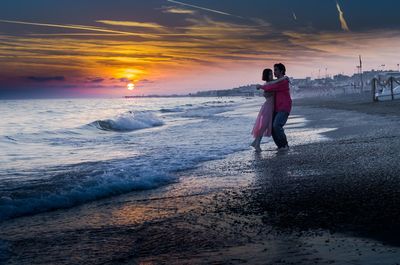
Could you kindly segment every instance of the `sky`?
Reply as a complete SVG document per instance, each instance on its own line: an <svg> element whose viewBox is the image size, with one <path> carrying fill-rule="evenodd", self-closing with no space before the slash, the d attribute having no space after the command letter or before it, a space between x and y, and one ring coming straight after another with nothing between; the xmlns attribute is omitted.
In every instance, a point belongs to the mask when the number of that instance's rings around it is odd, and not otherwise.
<svg viewBox="0 0 400 265"><path fill-rule="evenodd" d="M349 75L354 73L359 62L357 57L362 54L364 70L398 70L400 39L400 0L282 0L278 1L262 0L112 0L57 0L0 0L0 98L12 95L23 95L27 97L38 95L61 96L95 96L120 97L125 95L184 94L203 90L227 89L243 85L261 83L261 73L264 68L272 68L274 63L285 63L288 75L297 78L309 76L314 78L341 73Z"/></svg>

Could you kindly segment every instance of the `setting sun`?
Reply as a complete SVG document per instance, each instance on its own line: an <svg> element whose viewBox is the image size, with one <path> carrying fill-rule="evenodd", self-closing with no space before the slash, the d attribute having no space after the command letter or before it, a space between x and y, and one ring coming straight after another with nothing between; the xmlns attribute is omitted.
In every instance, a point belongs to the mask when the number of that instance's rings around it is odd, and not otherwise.
<svg viewBox="0 0 400 265"><path fill-rule="evenodd" d="M136 86L132 83L130 83L127 85L127 89L129 90L133 90L135 87Z"/></svg>

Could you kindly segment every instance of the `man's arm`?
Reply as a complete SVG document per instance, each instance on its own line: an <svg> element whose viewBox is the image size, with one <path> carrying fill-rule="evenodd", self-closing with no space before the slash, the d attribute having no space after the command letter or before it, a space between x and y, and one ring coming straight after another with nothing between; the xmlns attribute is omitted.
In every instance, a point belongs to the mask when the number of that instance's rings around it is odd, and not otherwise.
<svg viewBox="0 0 400 265"><path fill-rule="evenodd" d="M288 78L282 78L279 80L275 80L274 83L271 83L269 82L265 85L259 87L259 88L264 90L265 91L271 91L275 92L288 90L289 88L288 84L289 84Z"/></svg>
<svg viewBox="0 0 400 265"><path fill-rule="evenodd" d="M280 78L278 78L278 79L267 82L266 83L265 85L267 85L275 84L280 82L284 80L289 80L289 78L290 77L284 76ZM260 88L261 90L264 85L258 85L255 87L259 90Z"/></svg>
<svg viewBox="0 0 400 265"><path fill-rule="evenodd" d="M282 76L284 77L278 78L278 79L267 82L266 85L274 84L278 83L283 80L288 80L290 79L286 76Z"/></svg>

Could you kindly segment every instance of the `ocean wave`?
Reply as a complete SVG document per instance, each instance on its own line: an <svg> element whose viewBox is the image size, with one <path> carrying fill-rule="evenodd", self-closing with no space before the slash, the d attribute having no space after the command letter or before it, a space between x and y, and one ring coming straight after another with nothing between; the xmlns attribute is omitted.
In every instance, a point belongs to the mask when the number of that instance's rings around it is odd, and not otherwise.
<svg viewBox="0 0 400 265"><path fill-rule="evenodd" d="M4 138L8 141L10 141L16 143L17 141L17 140L10 136L6 136L8 135L4 136Z"/></svg>
<svg viewBox="0 0 400 265"><path fill-rule="evenodd" d="M58 209L68 208L88 202L133 191L151 189L159 187L176 181L175 177L161 172L135 170L127 166L106 170L100 168L96 170L94 166L90 166L82 172L75 172L71 176L71 170L64 173L55 175L49 180L38 183L24 184L27 186L13 189L9 192L0 197L0 221L22 216L35 214ZM49 187L49 182L52 183Z"/></svg>
<svg viewBox="0 0 400 265"><path fill-rule="evenodd" d="M158 126L163 126L164 122L152 112L131 112L131 111L119 115L111 119L101 120L96 120L88 125L97 128L101 130L111 131L124 132L150 128Z"/></svg>
<svg viewBox="0 0 400 265"><path fill-rule="evenodd" d="M205 118L213 116L217 114L220 114L231 110L234 108L227 106L216 106L212 107L200 107L187 110L186 112L182 114L183 117L192 118Z"/></svg>
<svg viewBox="0 0 400 265"><path fill-rule="evenodd" d="M226 101L215 100L211 101L207 101L199 104L186 104L170 108L161 108L159 111L166 114L170 113L187 118L204 118L208 117L231 110L233 106L234 101Z"/></svg>
<svg viewBox="0 0 400 265"><path fill-rule="evenodd" d="M46 111L41 111L37 113L39 114L61 114L61 112L59 112L52 110L44 110Z"/></svg>
<svg viewBox="0 0 400 265"><path fill-rule="evenodd" d="M205 106L211 105L226 104L234 103L236 102L232 100L228 101L215 100L213 101L208 101L203 103L203 105L207 105Z"/></svg>
<svg viewBox="0 0 400 265"><path fill-rule="evenodd" d="M178 107L174 108L164 108L160 109L160 112L165 113L170 113L181 112L185 111L183 110L185 109Z"/></svg>

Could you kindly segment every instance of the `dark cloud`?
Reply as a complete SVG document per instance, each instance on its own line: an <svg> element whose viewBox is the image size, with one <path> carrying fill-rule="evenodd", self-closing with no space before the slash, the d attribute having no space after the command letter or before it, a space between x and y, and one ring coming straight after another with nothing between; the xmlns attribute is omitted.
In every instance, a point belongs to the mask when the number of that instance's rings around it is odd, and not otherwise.
<svg viewBox="0 0 400 265"><path fill-rule="evenodd" d="M92 78L87 78L87 82L92 83L100 83L104 81L104 78L96 77Z"/></svg>
<svg viewBox="0 0 400 265"><path fill-rule="evenodd" d="M128 82L131 81L127 78L120 78L119 81L122 82Z"/></svg>
<svg viewBox="0 0 400 265"><path fill-rule="evenodd" d="M143 84L146 83L154 83L156 82L148 79L141 79L143 80L139 80L138 82Z"/></svg>
<svg viewBox="0 0 400 265"><path fill-rule="evenodd" d="M64 76L30 76L28 77L25 78L31 81L40 82L60 81L64 81L66 80Z"/></svg>
<svg viewBox="0 0 400 265"><path fill-rule="evenodd" d="M79 88L73 85L65 85L54 87L52 86L50 87L45 85L39 85L32 87L14 87L10 88L4 87L0 87L0 99L9 99L42 98L49 98L68 97L72 97L79 94Z"/></svg>

